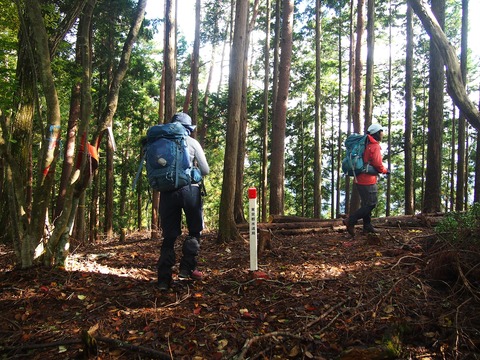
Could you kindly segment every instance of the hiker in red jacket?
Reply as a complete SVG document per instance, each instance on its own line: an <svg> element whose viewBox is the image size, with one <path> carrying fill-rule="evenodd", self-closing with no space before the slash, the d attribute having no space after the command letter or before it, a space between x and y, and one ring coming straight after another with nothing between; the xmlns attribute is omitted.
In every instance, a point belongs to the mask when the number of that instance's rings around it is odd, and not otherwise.
<svg viewBox="0 0 480 360"><path fill-rule="evenodd" d="M378 174L362 173L355 177L354 181L361 199L361 207L343 221L346 226L348 232L353 238L355 235L355 229L354 227L359 219L363 219L363 233L378 233L378 230L373 227L371 223L371 214L377 203L377 194L378 190L377 183ZM367 130L367 143L364 155L364 163L373 166L378 173L386 174L390 173L388 169L384 167L381 151L380 143L383 137L383 127L376 123L369 126Z"/></svg>

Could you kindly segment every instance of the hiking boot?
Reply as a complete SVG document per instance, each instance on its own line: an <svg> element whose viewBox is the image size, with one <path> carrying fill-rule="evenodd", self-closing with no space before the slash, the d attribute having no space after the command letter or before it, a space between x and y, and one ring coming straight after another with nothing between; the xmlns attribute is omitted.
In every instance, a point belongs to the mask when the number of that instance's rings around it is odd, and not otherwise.
<svg viewBox="0 0 480 360"><path fill-rule="evenodd" d="M348 222L348 219L343 219L343 223L346 227L347 232L353 237L355 236L355 229L354 225L353 225Z"/></svg>
<svg viewBox="0 0 480 360"><path fill-rule="evenodd" d="M202 272L196 269L192 271L181 269L178 275L179 279L187 279L198 280L202 280L203 276Z"/></svg>
<svg viewBox="0 0 480 360"><path fill-rule="evenodd" d="M381 232L375 228L370 224L367 225L363 227L363 232L366 234L371 233L373 233L377 234Z"/></svg>
<svg viewBox="0 0 480 360"><path fill-rule="evenodd" d="M170 287L168 283L164 282L158 282L157 285L158 290L160 290L162 292L166 292L168 291Z"/></svg>

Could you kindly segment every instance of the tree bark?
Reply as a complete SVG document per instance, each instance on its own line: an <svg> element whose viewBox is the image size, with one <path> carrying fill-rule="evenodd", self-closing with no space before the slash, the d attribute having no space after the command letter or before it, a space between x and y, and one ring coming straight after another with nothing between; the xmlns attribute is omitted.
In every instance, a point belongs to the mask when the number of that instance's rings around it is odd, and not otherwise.
<svg viewBox="0 0 480 360"><path fill-rule="evenodd" d="M365 88L365 117L364 121L365 129L372 123L373 105L374 74L374 54L375 36L374 32L375 28L375 0L368 0L367 5L367 58Z"/></svg>
<svg viewBox="0 0 480 360"><path fill-rule="evenodd" d="M407 19L406 32L407 36L406 43L406 54L405 77L405 142L404 146L405 158L405 215L412 215L414 212L414 184L413 161L413 154L412 150L413 142L413 134L412 130L413 118L413 40L413 12L411 6L407 4Z"/></svg>
<svg viewBox="0 0 480 360"><path fill-rule="evenodd" d="M269 131L269 99L270 67L270 58L269 54L270 50L270 0L267 0L266 9L265 47L264 50L264 77L263 110L262 135L262 150L261 185L260 197L261 219L265 222L268 216L267 209L268 169L268 149L269 143L268 139Z"/></svg>
<svg viewBox="0 0 480 360"><path fill-rule="evenodd" d="M270 214L283 214L284 210L284 202L285 156L285 140L288 97L293 41L293 24L294 4L294 0L284 0L283 5L282 38L279 72L279 77L278 90L273 120L272 137L272 148L270 182Z"/></svg>
<svg viewBox="0 0 480 360"><path fill-rule="evenodd" d="M316 0L315 15L316 26L315 29L315 55L316 59L315 72L316 76L315 91L315 117L314 130L315 134L314 139L314 187L313 191L314 199L313 198L314 217L321 218L322 202L322 194L321 190L322 176L322 136L321 107L322 103L321 84L321 38L322 34L321 23L322 18L321 13L321 0Z"/></svg>
<svg viewBox="0 0 480 360"><path fill-rule="evenodd" d="M460 66L454 49L449 42L442 29L432 12L422 0L407 0L421 21L426 31L438 49L440 55L446 68L447 90L453 101L464 113L470 124L478 131L480 131L480 113L473 103L469 99L462 79Z"/></svg>
<svg viewBox="0 0 480 360"><path fill-rule="evenodd" d="M343 115L342 109L343 101L342 97L343 79L343 66L342 62L343 49L342 51L343 24L341 20L342 14L342 8L340 4L338 4L337 16L338 18L337 30L338 46L338 64L337 68L338 74L338 121L337 126L338 130L337 139L336 164L336 183L335 190L336 188L335 210L335 217L339 217L341 212L340 208L341 202L341 159L342 139L343 135L342 131ZM348 176L344 181L348 184ZM347 192L346 188L345 192Z"/></svg>
<svg viewBox="0 0 480 360"><path fill-rule="evenodd" d="M250 43L250 34L254 28L258 12L259 0L255 0L251 18L247 29L244 59L244 68L243 72L244 74L242 88L242 102L240 119L241 119L239 136L238 139L238 153L236 178L236 184L238 184L235 191L235 201L234 214L235 222L238 223L246 222L244 211L243 200L245 196L244 189L244 168L246 153L246 149L247 125L248 121L247 114L247 95L248 81L249 65L248 58Z"/></svg>
<svg viewBox="0 0 480 360"><path fill-rule="evenodd" d="M357 9L356 41L355 54L354 88L354 93L353 116L352 120L353 124L353 131L356 133L362 133L360 116L362 105L362 94L363 90L362 81L362 71L363 67L362 60L362 41L364 29L364 20L363 16L364 4L364 0L358 0ZM360 198L356 188L354 185L350 202L349 213L351 213L360 207Z"/></svg>
<svg viewBox="0 0 480 360"><path fill-rule="evenodd" d="M228 106L227 127L222 189L220 205L218 239L219 242L228 242L232 240L238 240L241 238L235 223L234 215L235 193L236 186L241 186L241 184L236 184L236 179L238 148L238 138L240 130L242 95L243 94L242 87L244 75L244 57L246 44L248 13L248 2L244 1L238 1L236 5L234 34L230 60L229 85Z"/></svg>
<svg viewBox="0 0 480 360"><path fill-rule="evenodd" d="M443 62L438 47L431 37L430 46L430 57L429 92L428 115L427 154L426 176L425 185L425 195L423 203L423 212L433 212L440 211L441 207L441 197L442 159L443 121L443 107L444 95L443 97L444 81ZM443 27L445 19L445 0L432 0L432 7L439 24Z"/></svg>
<svg viewBox="0 0 480 360"><path fill-rule="evenodd" d="M22 256L22 267L31 266L35 257L41 254L38 252L32 256L31 251L34 249L41 249L41 245L45 246L43 237L44 229L50 197L54 179L53 174L59 149L57 145L60 134L60 126L61 122L60 111L60 105L55 85L51 64L47 33L44 23L39 2L34 0L28 0L26 3L26 13L28 17L32 28L33 39L33 44L35 48L36 61L38 74L45 98L47 123L45 134L49 134L44 139L42 148L43 148L40 161L37 182L33 196L35 200L32 207L32 216L26 239L24 239L23 244L28 244L24 256Z"/></svg>
<svg viewBox="0 0 480 360"><path fill-rule="evenodd" d="M353 116L355 99L354 94L354 84L355 62L354 39L354 31L353 33L354 25L353 18L354 0L350 0L349 25L349 59L348 84L347 117L347 136L351 134L352 127L353 123ZM345 212L346 214L350 213L350 208L352 191L351 182L351 177L347 175L345 179Z"/></svg>
<svg viewBox="0 0 480 360"><path fill-rule="evenodd" d="M315 229L326 228L333 229L339 227L344 228L343 219L333 219L329 220L310 218L306 218L290 216L285 217L277 216L274 222L264 223L258 223L256 227L260 230L270 229L271 230L298 229ZM387 217L372 218L372 224L381 227L392 227L396 228L403 227L433 227L443 220L444 213L428 213L430 214L406 215ZM248 230L248 224L241 224L237 227L242 230ZM362 220L358 222L361 224Z"/></svg>
<svg viewBox="0 0 480 360"><path fill-rule="evenodd" d="M193 48L192 75L192 107L191 116L193 124L197 124L198 122L199 91L199 70L200 48L200 31L201 19L200 15L201 5L201 0L196 0L195 11L195 36Z"/></svg>
<svg viewBox="0 0 480 360"><path fill-rule="evenodd" d="M463 211L465 208L465 204L464 200L466 191L465 192L466 168L466 122L464 113L461 110L458 122L458 150L457 173L455 209L457 211ZM465 87L467 79L468 46L468 24L469 4L468 0L462 0L462 18L461 41L461 46L460 65L462 81Z"/></svg>
<svg viewBox="0 0 480 360"><path fill-rule="evenodd" d="M166 0L165 44L164 55L165 77L165 119L161 122L169 122L175 113L176 111L176 40L175 42L176 27L175 16L176 0Z"/></svg>

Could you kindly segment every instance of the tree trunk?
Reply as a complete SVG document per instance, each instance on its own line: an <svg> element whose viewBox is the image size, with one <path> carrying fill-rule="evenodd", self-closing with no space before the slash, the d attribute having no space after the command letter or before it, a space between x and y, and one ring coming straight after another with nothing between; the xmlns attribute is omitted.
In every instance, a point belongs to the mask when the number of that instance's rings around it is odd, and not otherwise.
<svg viewBox="0 0 480 360"><path fill-rule="evenodd" d="M362 84L362 68L363 68L361 51L362 47L362 41L364 29L364 20L363 16L364 0L358 0L357 9L356 41L355 54L354 90L353 125L353 131L356 133L362 133L360 114L361 114L362 100L362 93L363 89ZM358 209L360 204L360 198L356 187L353 187L352 195L350 203L349 213L351 213Z"/></svg>
<svg viewBox="0 0 480 360"><path fill-rule="evenodd" d="M466 166L466 122L464 113L461 110L458 123L458 150L457 173L455 211L463 211L465 208L465 204L464 200L465 196ZM461 52L460 59L461 75L464 86L465 86L467 79L468 44L468 28L469 0L462 0L462 19L461 42Z"/></svg>
<svg viewBox="0 0 480 360"><path fill-rule="evenodd" d="M201 17L200 19L201 2L200 0L196 0L195 13L195 36L193 48L192 75L192 107L191 116L193 124L198 124L198 116L199 94L199 70L200 48L200 31Z"/></svg>
<svg viewBox="0 0 480 360"><path fill-rule="evenodd" d="M58 193L55 206L54 215L54 222L60 215L64 208L65 198L69 180L73 169L75 154L75 144L77 129L77 122L80 118L81 104L81 83L78 83L73 86L71 95L69 116L67 128L67 138L65 143L64 158ZM77 55L76 63L81 64L80 53L80 47L77 46ZM82 33L81 27L83 26L81 17L79 27L79 34ZM77 44L79 43L80 39L78 39Z"/></svg>
<svg viewBox="0 0 480 360"><path fill-rule="evenodd" d="M104 221L104 233L107 239L111 239L113 236L113 218L114 208L113 210L114 202L114 174L114 150L112 141L110 137L107 137L106 150L106 168L105 189L104 193L106 198L105 204Z"/></svg>
<svg viewBox="0 0 480 360"><path fill-rule="evenodd" d="M268 148L269 144L268 140L269 134L269 91L270 75L269 77L270 69L270 58L269 54L270 50L270 0L267 0L265 17L266 16L265 42L264 53L264 82L263 105L262 141L262 154L261 177L261 185L260 198L261 218L264 223L268 215L267 211L268 167Z"/></svg>
<svg viewBox="0 0 480 360"><path fill-rule="evenodd" d="M473 199L474 197L474 202L480 202L480 132L477 131L476 139L476 143L475 164L475 175L474 194Z"/></svg>
<svg viewBox="0 0 480 360"><path fill-rule="evenodd" d="M322 177L322 136L321 107L322 103L321 84L321 38L322 34L321 23L322 18L321 13L321 0L316 0L315 17L316 24L315 31L315 53L316 59L315 72L316 76L315 91L315 106L314 143L314 187L313 191L314 195L313 203L314 213L314 217L321 218L322 202L322 195L321 191ZM332 199L334 193L332 191Z"/></svg>
<svg viewBox="0 0 480 360"><path fill-rule="evenodd" d="M89 155L89 145L87 140L88 130L88 122L91 112L91 81L90 66L84 66L90 63L90 52L88 51L86 57L82 62L84 69L84 78L82 84L82 103L81 116L82 120L79 132L82 136L84 154L81 166L79 181L75 184L75 190L72 195L72 200L71 210L66 213L65 221L59 229L55 228L52 238L49 242L50 253L60 257L56 259L57 263L63 261L61 249L68 240L68 235L72 229L80 196L90 184L95 174L96 168L93 164L92 159ZM140 29L145 14L146 0L139 0L133 20L123 48L119 63L112 80L109 91L107 100L107 104L100 120L97 133L94 140L95 148L98 149L103 134L107 129L112 127L112 123L118 103L118 98L121 85L127 71L132 50ZM110 141L114 140L109 137Z"/></svg>
<svg viewBox="0 0 480 360"><path fill-rule="evenodd" d="M455 193L455 178L456 160L455 162L456 154L456 142L457 134L456 127L457 129L456 113L456 109L455 105L452 106L451 127L450 153L450 169L449 167L450 175L449 181L450 197L450 206L448 207L450 211L454 211Z"/></svg>
<svg viewBox="0 0 480 360"><path fill-rule="evenodd" d="M389 51L388 74L388 127L387 136L388 134L387 143L388 154L387 161L387 168L392 169L392 155L391 151L392 147L392 106L392 23L393 19L392 14L392 4L390 0L389 5ZM386 180L387 181L386 198L386 216L390 216L391 202L391 185L392 181L389 175Z"/></svg>
<svg viewBox="0 0 480 360"><path fill-rule="evenodd" d="M275 9L275 17L274 40L274 47L273 70L272 95L272 124L275 116L277 97L278 99L279 65L280 44L281 40L281 8L282 0L276 0Z"/></svg>
<svg viewBox="0 0 480 360"><path fill-rule="evenodd" d="M374 54L375 36L374 32L375 28L375 0L368 0L367 5L367 56L365 88L365 115L364 124L365 130L372 123L373 103L374 75Z"/></svg>
<svg viewBox="0 0 480 360"><path fill-rule="evenodd" d="M338 38L338 84L338 122L337 129L338 127L337 142L336 163L336 187L335 185L336 193L336 218L340 217L341 209L340 211L341 197L340 187L341 185L341 160L342 138L343 134L341 129L343 120L342 109L343 100L342 99L343 75L342 56L343 52L342 47L342 39L343 35L342 31L343 27L343 24L341 20L342 14L342 8L339 3L337 12L338 22L337 26ZM346 177L346 183L348 180Z"/></svg>
<svg viewBox="0 0 480 360"><path fill-rule="evenodd" d="M165 78L165 118L162 122L169 122L176 112L176 40L175 42L176 27L175 16L176 0L166 0L165 44L164 54Z"/></svg>
<svg viewBox="0 0 480 360"><path fill-rule="evenodd" d="M159 119L161 123L165 123L170 122L171 119L176 112L176 28L176 20L175 16L177 0L166 0L165 7L165 35L164 58L164 118ZM159 214L160 192L153 191L152 208L152 239L159 239L159 224L160 223Z"/></svg>
<svg viewBox="0 0 480 360"><path fill-rule="evenodd" d="M236 182L237 186L235 192L235 201L234 214L235 222L238 223L246 222L244 211L243 201L245 194L243 190L244 188L244 168L246 153L247 121L248 123L247 114L247 101L248 79L249 67L248 58L250 43L250 35L255 25L258 10L259 0L255 0L252 15L247 31L244 58L244 67L243 71L244 75L242 89L242 97L241 114L240 118L241 120L239 137L237 167L237 177Z"/></svg>
<svg viewBox="0 0 480 360"><path fill-rule="evenodd" d="M244 75L244 57L246 44L248 13L248 2L244 1L238 1L236 5L234 34L230 60L228 105L227 126L222 189L220 205L218 239L219 242L226 242L240 239L240 235L236 226L234 216L235 192L236 186L241 186L241 184L236 184L236 177L238 153L238 140L240 129L242 100Z"/></svg>
<svg viewBox="0 0 480 360"><path fill-rule="evenodd" d="M454 49L449 42L442 29L432 12L424 3L419 0L407 0L412 7L416 14L420 19L426 31L438 49L440 55L446 68L447 86L447 91L454 102L464 113L470 124L478 131L480 131L480 112L469 98L462 80L460 66Z"/></svg>
<svg viewBox="0 0 480 360"><path fill-rule="evenodd" d="M361 119L360 117L362 105L362 93L363 89L362 84L362 70L363 66L362 61L362 41L364 29L364 20L363 16L364 4L364 0L358 0L357 7L357 16L356 35L355 58L354 93L353 127L353 131L357 133L361 133Z"/></svg>
<svg viewBox="0 0 480 360"><path fill-rule="evenodd" d="M423 212L438 212L441 208L441 201L442 155L443 123L443 97L444 81L443 62L438 48L432 38L430 42L430 76L428 114L427 164L426 169L425 195L423 206ZM445 0L432 0L432 7L439 24L443 27L445 19Z"/></svg>
<svg viewBox="0 0 480 360"><path fill-rule="evenodd" d="M270 182L270 213L275 215L284 213L284 209L285 149L285 141L288 95L290 80L290 74L293 40L293 24L294 4L294 0L284 0L283 4L282 21L282 42L280 59L278 91L273 121L272 136L272 148Z"/></svg>
<svg viewBox="0 0 480 360"><path fill-rule="evenodd" d="M27 231L27 238L24 243L29 243L27 250L29 252L34 249L40 249L42 244L46 239L43 238L45 224L50 197L54 179L53 174L59 149L57 145L60 137L60 127L61 121L59 100L57 94L51 65L47 33L44 23L39 2L34 0L30 0L26 2L26 12L32 28L33 39L32 39L36 57L37 70L42 88L45 96L46 108L47 125L45 129L45 136L43 141L41 158L39 165L37 183L33 195L34 201L32 208L32 216L30 225ZM22 257L22 267L31 266L33 259L40 254L38 253L31 256Z"/></svg>
<svg viewBox="0 0 480 360"><path fill-rule="evenodd" d="M55 229L49 244L51 248L50 254L55 254L51 261L58 265L63 266L68 252L69 237L72 232L75 222L75 218L80 217L77 213L77 207L84 205L85 199L84 190L90 184L96 168L98 164L98 156L96 160L95 170L93 167L93 160L90 153L88 138L89 121L92 110L91 85L91 61L92 63L91 40L92 33L91 24L93 11L97 0L90 0L87 4L80 18L78 41L80 60L79 62L83 70L82 79L80 89L80 114L79 118L78 133L82 135L76 139L75 148L79 149L77 157L75 173L70 170L68 183L73 183L72 179L78 175L78 180L73 187L71 186L67 187L65 196L65 200L61 215L55 223ZM82 218L77 227L77 232L83 238L85 226L85 209L80 207Z"/></svg>
<svg viewBox="0 0 480 360"><path fill-rule="evenodd" d="M353 116L355 99L354 94L354 83L355 61L354 43L353 28L354 28L353 19L354 0L350 0L349 27L349 65L348 82L349 80L348 89L347 112L347 136L350 135L353 123ZM351 177L347 175L345 179L345 212L346 214L350 213L351 193Z"/></svg>
<svg viewBox="0 0 480 360"><path fill-rule="evenodd" d="M411 6L407 4L407 19L406 32L407 36L406 43L406 58L405 81L405 142L404 146L405 158L405 215L413 215L415 211L414 200L414 183L413 160L412 145L413 147L413 134L412 130L413 118L413 40L413 12Z"/></svg>

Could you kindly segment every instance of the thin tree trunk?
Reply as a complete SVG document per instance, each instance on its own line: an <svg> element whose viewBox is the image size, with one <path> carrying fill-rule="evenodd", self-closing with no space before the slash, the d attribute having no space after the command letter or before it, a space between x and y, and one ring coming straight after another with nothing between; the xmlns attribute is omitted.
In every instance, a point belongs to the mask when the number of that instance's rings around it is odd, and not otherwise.
<svg viewBox="0 0 480 360"><path fill-rule="evenodd" d="M458 150L457 173L456 202L455 211L461 211L465 210L465 197L466 165L466 122L464 113L461 110L458 123ZM462 74L461 75L464 86L466 86L467 76L468 50L468 24L469 4L469 0L462 0L462 18L461 41L461 45L460 66Z"/></svg>
<svg viewBox="0 0 480 360"><path fill-rule="evenodd" d="M475 164L474 196L473 195L474 201L475 202L480 202L480 132L477 131L476 140Z"/></svg>
<svg viewBox="0 0 480 360"><path fill-rule="evenodd" d="M407 36L406 41L406 58L405 81L405 143L404 147L405 157L405 215L413 215L415 211L414 202L414 182L413 159L412 151L413 141L413 134L412 130L413 118L413 38L413 11L410 5L407 5L407 21L406 32Z"/></svg>
<svg viewBox="0 0 480 360"><path fill-rule="evenodd" d="M360 117L362 104L362 93L363 89L362 84L362 68L363 68L361 51L362 47L362 41L364 29L364 20L363 16L364 0L358 0L357 9L356 41L355 54L355 66L354 89L354 98L355 96L353 115L353 131L357 133L362 133L361 125L361 121ZM350 212L352 212L359 208L360 202L360 198L356 187L353 187L352 195L350 205Z"/></svg>
<svg viewBox="0 0 480 360"><path fill-rule="evenodd" d="M177 4L176 0L166 0L165 7L165 35L164 58L164 118L160 118L160 123L165 123L170 121L176 111L176 25L176 10ZM152 219L151 224L152 228L151 235L152 239L159 239L159 226L160 222L159 213L160 193L156 191L153 191L152 200Z"/></svg>
<svg viewBox="0 0 480 360"><path fill-rule="evenodd" d="M451 135L450 148L451 150L450 163L450 208L449 206L450 211L454 211L455 201L455 175L456 163L455 159L456 155L456 140L457 134L456 127L457 129L456 112L456 108L453 104L452 115Z"/></svg>
<svg viewBox="0 0 480 360"><path fill-rule="evenodd" d="M373 103L374 75L374 56L375 36L374 32L375 26L375 0L368 0L367 3L367 56L365 88L365 115L364 124L365 130L372 123ZM357 46L359 44L357 38Z"/></svg>
<svg viewBox="0 0 480 360"><path fill-rule="evenodd" d="M81 84L78 83L73 86L71 95L69 116L67 128L67 138L65 143L64 158L58 193L55 206L53 221L59 217L64 208L64 204L69 180L73 169L75 154L75 144L77 129L77 122L80 117ZM77 58L76 62L80 63L79 54L77 53ZM79 51L78 46L77 47L77 52Z"/></svg>
<svg viewBox="0 0 480 360"><path fill-rule="evenodd" d="M220 66L220 73L218 86L217 91L217 93L220 93L222 87L223 77L223 70L224 66L223 66L226 54L227 45L227 43L229 48L232 46L234 26L234 19L235 1L231 0L230 3L231 7L230 16L230 20L227 29L228 32L228 28L230 29L229 34L229 40L224 42L224 46L223 46L221 59Z"/></svg>
<svg viewBox="0 0 480 360"><path fill-rule="evenodd" d="M391 0L389 2L389 54L388 77L388 129L387 133L388 137L387 143L388 155L387 159L388 163L388 169L392 169L392 155L391 157L392 139L391 133L392 125L392 23L393 19L392 14L392 5ZM386 216L390 216L391 200L391 178L389 175L387 178L386 201Z"/></svg>
<svg viewBox="0 0 480 360"><path fill-rule="evenodd" d="M340 211L341 195L340 188L341 180L340 171L341 157L342 131L341 129L343 120L342 117L342 97L343 77L342 54L342 28L343 28L341 19L342 15L342 8L340 4L338 4L338 10L337 14L338 20L338 65L337 69L338 73L338 84L339 82L338 91L338 127L337 143L336 168L336 212L335 216L336 218L340 217Z"/></svg>
<svg viewBox="0 0 480 360"><path fill-rule="evenodd" d="M176 111L176 40L175 42L176 27L175 16L176 0L166 0L166 19L165 26L166 28L164 62L165 66L165 118L164 122L169 122L175 113Z"/></svg>
<svg viewBox="0 0 480 360"><path fill-rule="evenodd" d="M200 15L201 5L201 0L196 0L195 13L195 36L193 48L192 75L192 107L191 116L193 124L198 124L198 116L199 94L199 70L200 48L200 31L201 19Z"/></svg>
<svg viewBox="0 0 480 360"><path fill-rule="evenodd" d="M321 191L322 175L322 140L321 136L322 132L321 111L322 96L321 91L321 37L322 33L321 24L321 0L316 0L315 17L316 22L315 33L315 47L316 59L315 72L316 76L315 95L315 119L314 130L315 134L314 139L315 142L314 147L314 203L314 217L321 218L321 213L322 195Z"/></svg>
<svg viewBox="0 0 480 360"><path fill-rule="evenodd" d="M113 210L114 202L114 194L113 190L114 184L114 150L112 141L110 137L107 137L106 150L106 167L105 190L104 192L106 200L105 202L104 223L104 233L107 239L111 239L113 236L113 218L114 208Z"/></svg>
<svg viewBox="0 0 480 360"><path fill-rule="evenodd" d="M362 93L363 89L362 84L362 70L363 66L362 61L362 41L364 29L364 20L363 16L364 0L358 0L357 7L356 41L355 52L355 65L354 88L354 93L355 101L354 99L353 122L353 131L357 133L361 133L361 121L360 117L362 105Z"/></svg>
<svg viewBox="0 0 480 360"><path fill-rule="evenodd" d="M279 65L280 44L281 38L281 8L282 0L276 0L275 11L275 17L274 40L274 45L273 68L272 96L272 123L275 116L276 104L278 96L278 87Z"/></svg>
<svg viewBox="0 0 480 360"><path fill-rule="evenodd" d="M350 135L353 123L353 114L355 101L354 92L354 81L355 65L354 38L353 33L354 25L353 18L354 0L350 0L349 28L349 37L350 41L349 46L349 67L348 82L349 80L348 89L347 112L347 135ZM345 181L345 212L346 214L350 213L351 193L351 178L347 174Z"/></svg>

